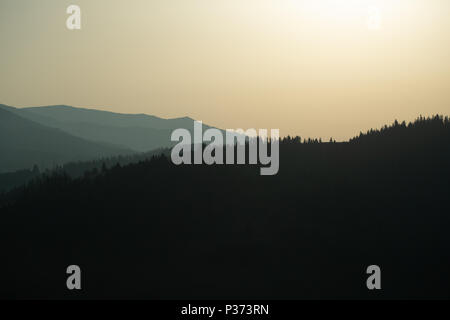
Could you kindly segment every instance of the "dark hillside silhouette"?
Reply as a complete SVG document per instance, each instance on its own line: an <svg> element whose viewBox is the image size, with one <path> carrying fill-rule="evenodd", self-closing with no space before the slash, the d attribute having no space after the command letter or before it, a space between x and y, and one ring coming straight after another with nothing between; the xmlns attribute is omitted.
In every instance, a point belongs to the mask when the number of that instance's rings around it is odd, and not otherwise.
<svg viewBox="0 0 450 320"><path fill-rule="evenodd" d="M110 168L117 165L127 165L133 163L135 163L149 159L155 155L163 154L170 154L170 149L158 149L149 152L118 156L109 157L95 160L70 162L60 165L55 166L50 169L41 170L36 165L31 169L18 170L18 171L0 174L0 193L9 191L15 188L21 189L29 182L36 178L50 175L56 172L63 173L63 172L72 178L77 178L83 176L86 172L95 170L99 172L104 168ZM16 190L15 193L20 193L22 190Z"/></svg>
<svg viewBox="0 0 450 320"><path fill-rule="evenodd" d="M285 138L280 145L280 170L277 176L260 176L257 166L176 166L164 155L134 164L94 170L77 179L59 171L34 181L19 193L6 194L2 198L0 238L2 256L1 273L7 276L0 287L0 296L11 298L272 298L280 299L327 298L450 298L450 206L450 124L448 118L436 117L429 119L421 118L409 125L399 123L363 134L347 143L322 142L314 139ZM83 270L83 290L78 294L65 289L65 267L77 263ZM382 291L372 293L366 289L366 267L374 263L382 268Z"/></svg>

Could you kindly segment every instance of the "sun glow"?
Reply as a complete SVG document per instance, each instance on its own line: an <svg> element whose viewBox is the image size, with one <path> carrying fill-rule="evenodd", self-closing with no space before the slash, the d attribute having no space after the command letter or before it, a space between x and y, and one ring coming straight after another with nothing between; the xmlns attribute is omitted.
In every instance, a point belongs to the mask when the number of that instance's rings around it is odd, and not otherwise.
<svg viewBox="0 0 450 320"><path fill-rule="evenodd" d="M394 15L398 15L402 16L409 15L414 6L414 1L409 1L406 5L405 0L391 1L393 0L291 0L294 7L303 15L312 20L318 20L321 24L326 23L342 26L349 26L354 27L360 25L372 30L377 30L381 28L385 17L391 17Z"/></svg>
<svg viewBox="0 0 450 320"><path fill-rule="evenodd" d="M356 16L366 15L368 8L375 7L379 8L380 10L392 8L398 5L402 1L370 0L292 0L296 5L296 6L309 13L330 17L334 17L339 19L344 18L350 18Z"/></svg>

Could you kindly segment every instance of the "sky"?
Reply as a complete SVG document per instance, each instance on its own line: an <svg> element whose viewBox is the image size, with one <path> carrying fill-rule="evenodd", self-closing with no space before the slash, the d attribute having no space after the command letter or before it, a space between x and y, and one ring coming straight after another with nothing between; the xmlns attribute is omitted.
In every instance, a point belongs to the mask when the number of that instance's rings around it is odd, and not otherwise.
<svg viewBox="0 0 450 320"><path fill-rule="evenodd" d="M20 107L63 104L126 113L145 113L167 118L188 116L223 129L254 128L280 129L280 134L345 140L371 128L377 128L396 120L412 120L420 115L450 114L450 1L446 0L152 0L0 0L0 103ZM81 8L81 30L70 30L66 27L67 7L74 4Z"/></svg>

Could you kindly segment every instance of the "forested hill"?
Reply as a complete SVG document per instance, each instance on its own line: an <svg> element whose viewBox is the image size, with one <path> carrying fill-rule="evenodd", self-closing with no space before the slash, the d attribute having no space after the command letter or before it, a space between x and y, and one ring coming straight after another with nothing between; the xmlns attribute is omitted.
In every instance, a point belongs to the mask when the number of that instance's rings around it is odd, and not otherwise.
<svg viewBox="0 0 450 320"><path fill-rule="evenodd" d="M260 176L258 166L190 165L175 166L165 155L125 166L116 166L74 179L60 173L34 182L12 200L6 196L3 200L7 205L1 209L0 239L3 260L1 273L22 275L16 278L6 277L0 287L0 296L35 298L270 298L449 298L450 270L450 216L448 197L450 190L450 127L448 118L436 117L429 119L420 119L409 125L399 123L363 134L347 143L322 143L313 139L285 138L280 145L280 172L274 176ZM58 276L66 266L75 263L81 265L87 280L82 291L76 296L68 292ZM373 264L379 265L383 272L383 290L375 293L366 289L366 267Z"/></svg>
<svg viewBox="0 0 450 320"><path fill-rule="evenodd" d="M163 154L170 155L170 149L157 149L149 152L109 157L88 161L75 161L56 166L50 169L41 169L36 164L33 168L20 170L7 173L0 173L0 194L7 192L15 188L20 188L25 187L28 183L34 179L38 180L56 173L60 174L63 173L73 179L81 177L86 174L94 174L106 169L119 165L122 166L143 161L149 159L155 155ZM15 190L15 193L21 192L21 190Z"/></svg>
<svg viewBox="0 0 450 320"><path fill-rule="evenodd" d="M414 121L407 124L404 120L401 124L397 120L390 126L387 125L380 129L376 130L371 129L365 133L360 133L360 135L350 140L350 142L369 141L390 143L394 143L410 141L417 143L424 142L431 143L435 140L447 139L450 134L450 120L448 116L444 117L439 115L432 117L425 117L421 116Z"/></svg>

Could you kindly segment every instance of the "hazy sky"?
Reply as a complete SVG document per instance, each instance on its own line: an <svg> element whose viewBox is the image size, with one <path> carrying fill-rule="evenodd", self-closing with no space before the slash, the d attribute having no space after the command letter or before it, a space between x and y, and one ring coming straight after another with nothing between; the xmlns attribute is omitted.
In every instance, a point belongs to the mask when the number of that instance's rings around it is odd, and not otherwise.
<svg viewBox="0 0 450 320"><path fill-rule="evenodd" d="M293 134L316 137L345 139L371 127L378 127L395 119L410 120L421 114L450 114L450 1L446 0L153 0L0 0L0 103L21 107L28 106L63 104L129 113L145 113L165 117L188 116L222 128L279 128L282 135ZM82 30L69 31L66 27L66 8L72 4L80 5L82 14ZM381 13L381 19L370 13L373 7Z"/></svg>

